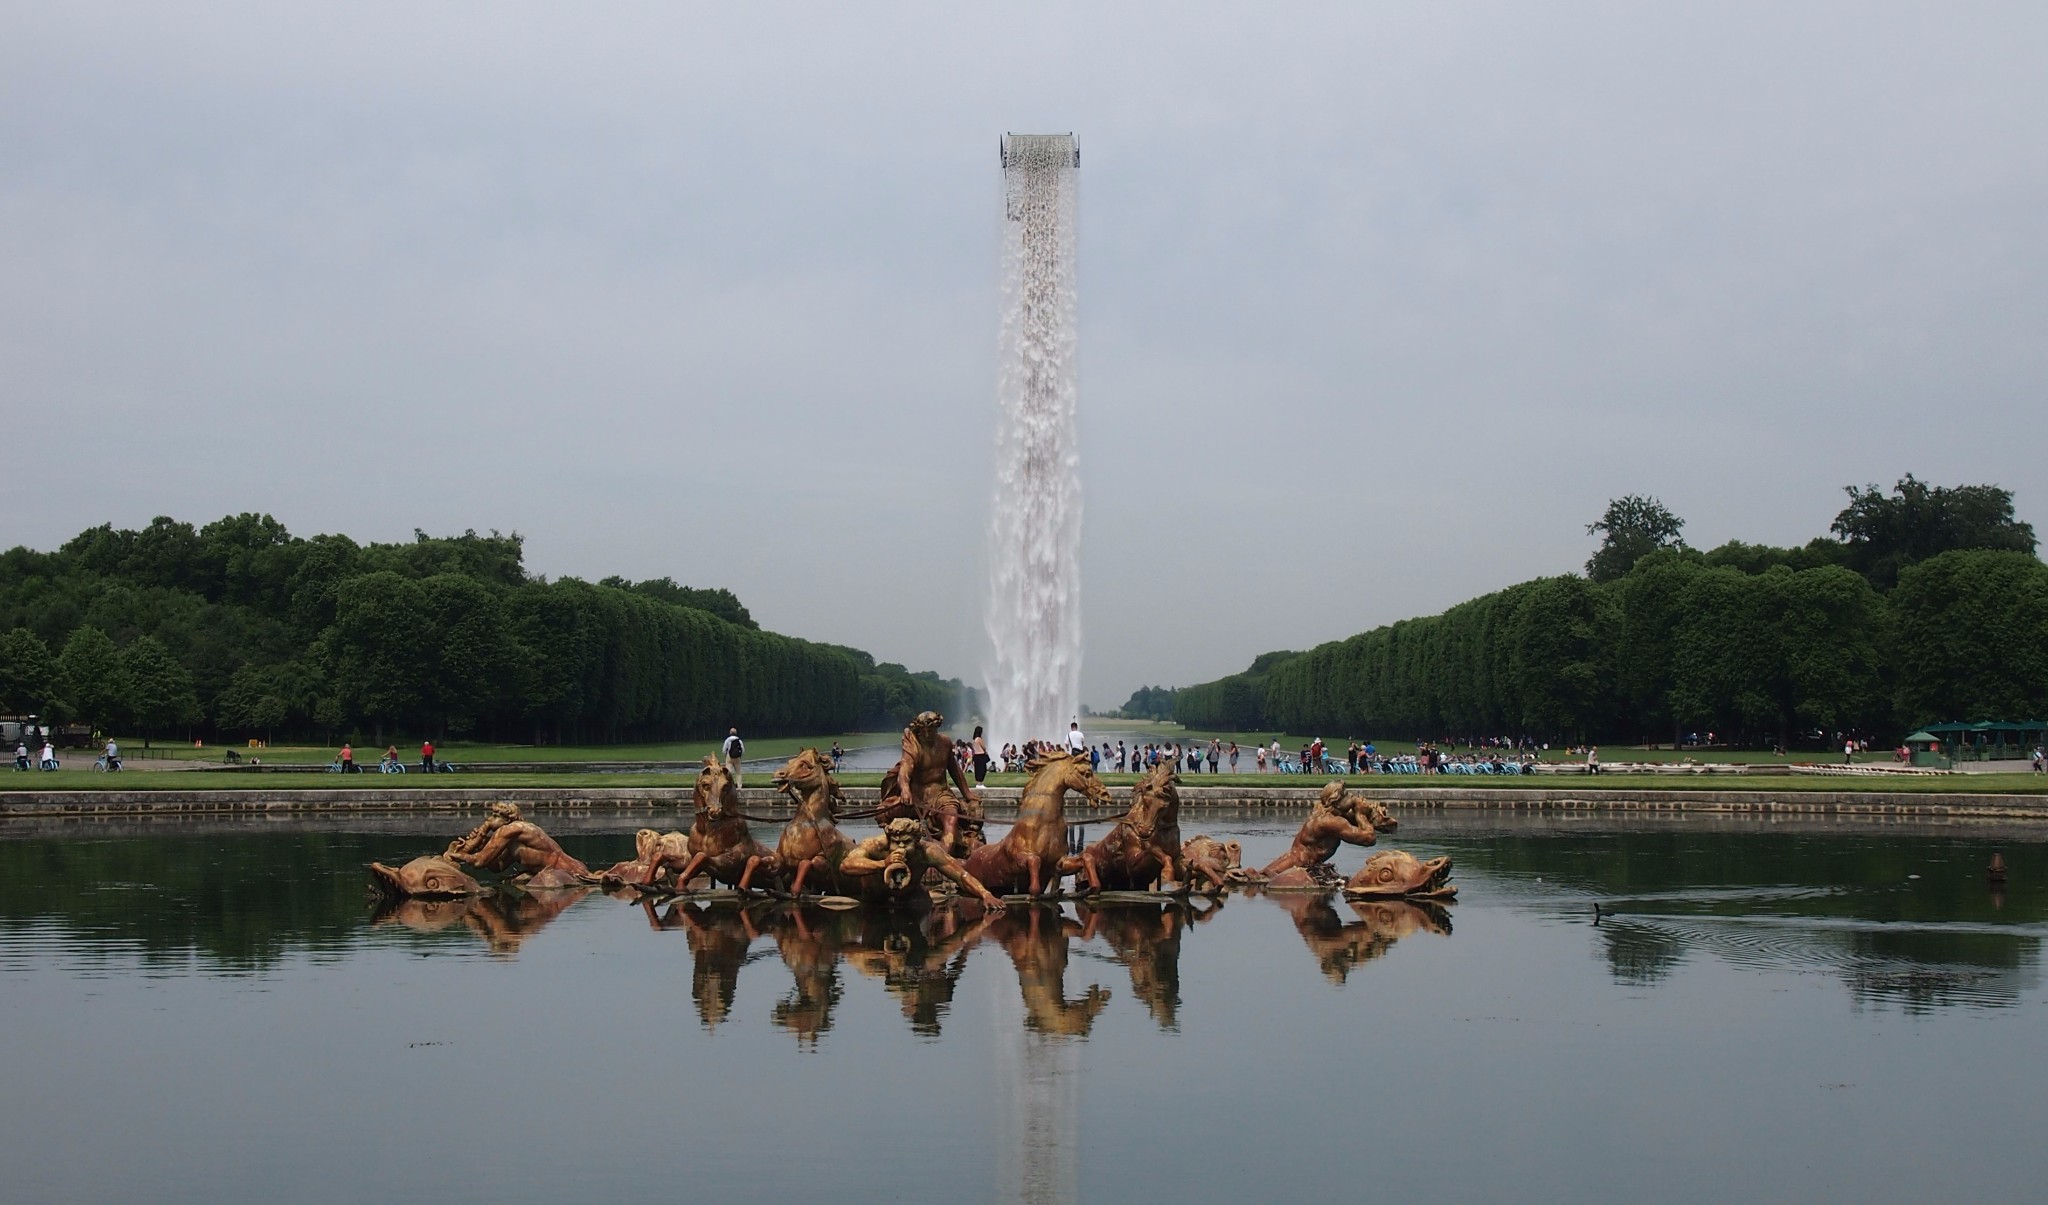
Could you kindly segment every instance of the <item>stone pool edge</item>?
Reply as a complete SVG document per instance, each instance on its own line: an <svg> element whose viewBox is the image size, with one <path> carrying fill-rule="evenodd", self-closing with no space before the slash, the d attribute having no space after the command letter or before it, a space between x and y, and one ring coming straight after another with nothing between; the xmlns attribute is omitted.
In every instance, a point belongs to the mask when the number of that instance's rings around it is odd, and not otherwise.
<svg viewBox="0 0 2048 1205"><path fill-rule="evenodd" d="M687 807L692 793L688 786L623 788L564 787L290 790L260 793L238 790L0 791L0 818L75 815L336 814L480 809L491 801L511 801L530 811L633 811ZM1508 811L1691 812L1720 815L1920 817L1978 817L2048 821L2048 794L1894 793L1867 790L1781 794L1760 790L1602 792L1555 788L1405 787L1381 797L1398 809L1434 808ZM1181 786L1183 808L1305 808L1315 799L1316 787L1211 787ZM786 807L786 801L769 787L743 789L742 805L753 811ZM989 806L1001 809L1018 801L1019 787L989 787L983 796ZM852 809L873 805L878 788L846 787L845 796ZM1076 807L1075 816L1099 814Z"/></svg>

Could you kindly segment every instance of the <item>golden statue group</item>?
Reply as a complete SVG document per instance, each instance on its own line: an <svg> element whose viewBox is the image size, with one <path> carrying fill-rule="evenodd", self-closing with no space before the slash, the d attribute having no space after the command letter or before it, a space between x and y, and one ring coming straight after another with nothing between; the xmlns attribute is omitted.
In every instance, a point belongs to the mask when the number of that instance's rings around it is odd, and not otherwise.
<svg viewBox="0 0 2048 1205"><path fill-rule="evenodd" d="M383 902L376 919L424 931L464 926L504 955L596 889L639 904L652 928L685 932L695 966L690 989L703 1024L716 1025L729 1014L740 969L757 939L771 938L795 977L794 994L775 1006L774 1023L810 1041L830 1026L840 964L882 980L918 1032L936 1032L969 949L986 942L1006 952L1017 970L1029 1028L1051 1034L1086 1034L1110 994L1096 985L1074 995L1065 988L1070 939L1104 939L1159 1025L1171 1027L1178 1004L1181 934L1215 916L1227 892L1272 893L1326 976L1336 982L1408 933L1449 933L1450 859L1420 860L1402 851L1376 851L1346 880L1331 866L1341 845L1369 846L1397 824L1386 808L1331 783L1322 790L1286 852L1259 871L1245 868L1238 842L1180 833L1178 775L1164 765L1136 784L1121 814L1084 757L1053 751L1032 763L1012 827L988 842L980 802L959 773L936 714L913 721L873 812L850 812L825 758L806 748L775 773L774 785L795 807L772 848L756 839L729 768L708 757L695 777L693 825L686 831L639 830L631 859L597 870L583 864L511 803L493 803L482 822L436 855L369 868ZM838 823L870 817L881 831L856 841ZM1070 835L1090 822L1110 825L1102 838L1083 846ZM1078 920L1050 908L1014 905L1074 899ZM1357 918L1346 922L1329 904L1340 886ZM1069 818L1070 792L1102 812Z"/></svg>
<svg viewBox="0 0 2048 1205"><path fill-rule="evenodd" d="M1255 874L1243 868L1238 843L1180 836L1178 776L1166 765L1135 784L1122 816L1097 815L1081 822L1116 820L1103 838L1070 853L1066 797L1070 791L1097 808L1116 804L1083 755L1049 751L1030 763L1016 818L1000 840L988 842L978 795L967 783L937 714L926 711L904 731L900 760L884 777L874 819L882 831L857 842L839 829L845 797L818 751L806 748L775 773L774 784L795 806L772 849L755 838L729 767L707 756L693 788L694 822L688 831L639 830L634 858L594 873L510 803L492 803L483 822L436 855L394 867L372 863L373 882L384 895L400 898L458 898L485 890L470 871L494 872L529 892L593 885L636 895L679 895L722 888L842 906L924 904L967 896L998 912L1009 898L1055 898L1070 875L1079 894L1114 892L1220 893L1234 885L1258 885L1269 891L1324 890L1340 885L1330 861L1341 844L1368 846L1398 825L1383 805L1349 793L1334 780L1323 789L1286 853ZM1423 861L1401 851L1381 851L1341 885L1352 898L1452 899L1449 858Z"/></svg>
<svg viewBox="0 0 2048 1205"><path fill-rule="evenodd" d="M940 729L940 715L927 711L903 730L903 755L884 777L880 802L869 815L882 831L861 841L840 832L845 797L815 747L800 752L774 774L774 786L796 805L773 849L755 838L729 767L707 755L691 795L696 819L687 832L638 831L633 859L592 872L511 803L492 803L481 823L437 854L395 867L371 864L372 881L385 896L423 900L480 895L484 887L469 871L496 873L529 892L594 885L641 896L681 896L695 889L720 889L841 904L922 904L966 896L994 911L1007 900L1056 898L1070 874L1080 895L1116 891L1219 894L1233 885L1259 885L1270 891L1340 887L1354 898L1454 899L1449 859L1420 860L1398 849L1374 853L1351 879L1338 878L1330 862L1341 843L1368 846L1398 825L1385 806L1328 783L1284 854L1256 873L1243 868L1238 843L1180 834L1180 776L1162 765L1130 789L1130 805L1118 816L1093 816L1080 823L1117 820L1101 839L1069 854L1068 791L1101 808L1117 803L1083 755L1049 751L1030 762L1016 820L1000 840L984 840L982 807Z"/></svg>

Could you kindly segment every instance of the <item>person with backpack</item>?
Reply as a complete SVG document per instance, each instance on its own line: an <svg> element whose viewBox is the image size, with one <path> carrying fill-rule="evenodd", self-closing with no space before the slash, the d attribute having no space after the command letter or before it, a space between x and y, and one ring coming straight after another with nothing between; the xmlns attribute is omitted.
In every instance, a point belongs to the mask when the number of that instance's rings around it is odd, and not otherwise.
<svg viewBox="0 0 2048 1205"><path fill-rule="evenodd" d="M726 765L731 774L734 787L741 787L741 761L744 756L744 744L737 731L737 727L729 728L729 734L723 743L722 750Z"/></svg>

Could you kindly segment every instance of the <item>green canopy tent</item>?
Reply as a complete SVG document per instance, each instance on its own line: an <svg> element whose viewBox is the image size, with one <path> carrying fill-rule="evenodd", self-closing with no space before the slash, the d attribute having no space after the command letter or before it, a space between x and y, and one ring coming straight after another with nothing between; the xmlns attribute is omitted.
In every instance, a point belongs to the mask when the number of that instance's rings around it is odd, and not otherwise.
<svg viewBox="0 0 2048 1205"><path fill-rule="evenodd" d="M1905 739L1908 746L1917 746L1922 742L1939 742L1947 760L2023 760L2048 737L2048 721L1987 721L1969 723L1957 722L1930 724ZM1915 764L1920 764L1921 749L1915 748Z"/></svg>

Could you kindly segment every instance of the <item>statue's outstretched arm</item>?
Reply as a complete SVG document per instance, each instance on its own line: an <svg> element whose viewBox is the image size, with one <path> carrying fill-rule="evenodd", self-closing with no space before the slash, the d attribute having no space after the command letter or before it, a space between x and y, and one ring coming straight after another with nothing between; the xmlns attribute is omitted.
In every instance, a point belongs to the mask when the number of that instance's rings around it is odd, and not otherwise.
<svg viewBox="0 0 2048 1205"><path fill-rule="evenodd" d="M886 841L882 842L882 849L873 848L877 839L871 838L854 846L841 861L839 868L842 873L854 875L876 874L884 868L886 855Z"/></svg>
<svg viewBox="0 0 2048 1205"><path fill-rule="evenodd" d="M974 895L991 911L1003 911L1006 905L977 879L966 871L963 865L937 846L935 842L925 841L923 851L926 860L940 871L942 875L956 883L961 889Z"/></svg>
<svg viewBox="0 0 2048 1205"><path fill-rule="evenodd" d="M466 862L487 869L498 869L516 843L510 825L499 829L484 843L483 848L472 854L451 855L451 860Z"/></svg>
<svg viewBox="0 0 2048 1205"><path fill-rule="evenodd" d="M1352 845L1369 846L1376 844L1376 833L1371 827L1358 825L1348 822L1340 821L1334 833L1343 841Z"/></svg>

